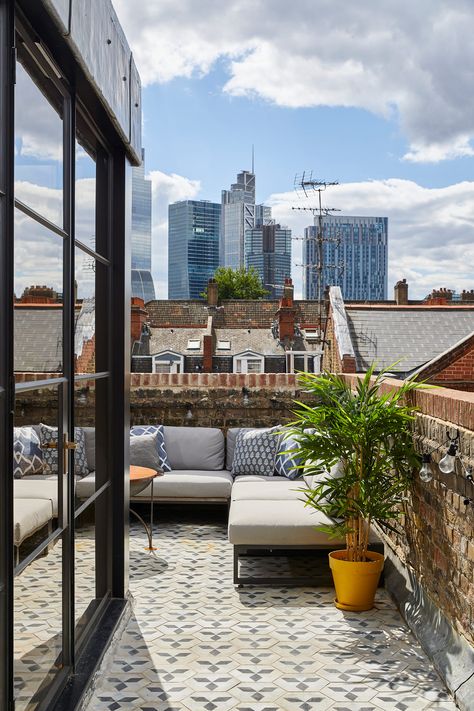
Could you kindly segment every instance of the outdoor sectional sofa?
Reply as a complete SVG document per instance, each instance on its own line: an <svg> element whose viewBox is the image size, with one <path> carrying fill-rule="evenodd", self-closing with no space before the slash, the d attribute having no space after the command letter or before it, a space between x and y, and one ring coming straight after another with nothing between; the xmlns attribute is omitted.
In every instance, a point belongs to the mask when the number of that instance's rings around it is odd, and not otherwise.
<svg viewBox="0 0 474 711"><path fill-rule="evenodd" d="M238 585L254 583L258 580L250 576L241 576L239 570L239 558L257 553L291 549L333 549L343 546L344 540L330 539L314 527L331 522L323 514L304 506L300 489L306 486L304 479L291 480L282 476L241 475L233 478L232 467L237 434L240 428L229 428L226 438L219 428L164 426L164 440L171 471L155 479L153 486L154 500L161 503L225 503L229 504L228 539L233 546L234 556L234 583ZM93 474L77 482L76 491L77 496L90 496L94 490L94 478ZM138 502L149 502L151 495L151 484L131 499ZM307 578L294 578L292 584L309 582ZM266 578L258 582L273 583L282 581Z"/></svg>
<svg viewBox="0 0 474 711"><path fill-rule="evenodd" d="M316 530L316 526L330 521L322 514L303 505L300 489L306 486L303 478L294 480L281 476L241 475L234 478L231 472L238 428L229 428L226 438L219 428L164 426L164 441L171 470L154 480L154 500L158 503L227 503L229 507L228 540L234 547L234 584L257 582L252 578L239 575L239 557L260 551L275 551L282 549L339 548L344 540L330 539L326 534ZM18 505L18 518L15 522L15 544L18 548L23 540L57 516L57 485L55 476L36 475L15 481L15 499ZM80 499L88 498L95 492L95 476L92 472L76 482L76 496ZM87 458L89 469L95 468L95 436L93 428L84 428ZM149 501L151 496L151 484L131 499L137 502Z"/></svg>

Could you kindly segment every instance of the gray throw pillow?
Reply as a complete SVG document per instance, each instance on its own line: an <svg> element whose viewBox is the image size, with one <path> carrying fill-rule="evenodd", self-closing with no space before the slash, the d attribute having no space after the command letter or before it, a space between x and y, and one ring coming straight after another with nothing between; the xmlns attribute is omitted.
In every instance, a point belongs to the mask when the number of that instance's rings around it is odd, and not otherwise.
<svg viewBox="0 0 474 711"><path fill-rule="evenodd" d="M161 469L157 446L157 433L153 434L147 435L135 435L130 438L130 465L139 466L149 468L158 471Z"/></svg>
<svg viewBox="0 0 474 711"><path fill-rule="evenodd" d="M234 477L240 475L250 475L273 476L275 464L275 460L280 438L278 434L281 430L281 425L273 428L253 430L240 430L237 435L232 466L232 474Z"/></svg>

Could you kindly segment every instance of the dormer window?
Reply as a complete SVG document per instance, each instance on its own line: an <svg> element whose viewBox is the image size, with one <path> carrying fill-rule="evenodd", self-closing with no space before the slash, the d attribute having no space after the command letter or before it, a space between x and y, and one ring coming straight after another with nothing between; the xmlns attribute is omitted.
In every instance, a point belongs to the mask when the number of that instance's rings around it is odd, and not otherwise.
<svg viewBox="0 0 474 711"><path fill-rule="evenodd" d="M189 339L187 345L187 350L200 350L201 344L201 343L200 339Z"/></svg>
<svg viewBox="0 0 474 711"><path fill-rule="evenodd" d="M217 343L217 349L220 350L230 350L231 348L231 342L228 340L219 340Z"/></svg>

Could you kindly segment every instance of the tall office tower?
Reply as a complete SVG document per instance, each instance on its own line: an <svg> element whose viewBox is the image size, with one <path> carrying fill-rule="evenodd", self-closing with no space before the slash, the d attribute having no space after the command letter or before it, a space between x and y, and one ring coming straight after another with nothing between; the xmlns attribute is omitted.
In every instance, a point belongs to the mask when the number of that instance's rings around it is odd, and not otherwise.
<svg viewBox="0 0 474 711"><path fill-rule="evenodd" d="M221 204L208 201L187 200L169 204L168 249L168 299L198 299L206 288L209 278L213 276L219 264L219 241L221 210Z"/></svg>
<svg viewBox="0 0 474 711"><path fill-rule="evenodd" d="M230 190L222 190L222 204L221 217L220 250L219 258L221 266L236 268L243 267L245 262L245 231L255 226L255 174L248 171L243 171L237 175L237 182L231 185Z"/></svg>
<svg viewBox="0 0 474 711"><path fill-rule="evenodd" d="M151 181L145 178L144 167L145 153L142 149L142 162L140 166L132 169L132 227L131 250L132 284L132 296L141 298L146 302L156 299L153 279L151 273L151 258L152 246L151 241L152 187Z"/></svg>
<svg viewBox="0 0 474 711"><path fill-rule="evenodd" d="M291 230L274 223L266 223L246 231L245 238L245 268L255 267L265 288L269 293L268 298L279 298L282 294L285 278L291 276Z"/></svg>
<svg viewBox="0 0 474 711"><path fill-rule="evenodd" d="M373 217L323 216L323 266L321 292L329 285L340 286L344 300L387 300L388 217ZM318 227L312 226L305 229L305 239L303 243L303 291L304 299L318 299L317 242Z"/></svg>
<svg viewBox="0 0 474 711"><path fill-rule="evenodd" d="M269 224L272 222L272 208L263 204L259 204L255 206L255 226L259 226Z"/></svg>

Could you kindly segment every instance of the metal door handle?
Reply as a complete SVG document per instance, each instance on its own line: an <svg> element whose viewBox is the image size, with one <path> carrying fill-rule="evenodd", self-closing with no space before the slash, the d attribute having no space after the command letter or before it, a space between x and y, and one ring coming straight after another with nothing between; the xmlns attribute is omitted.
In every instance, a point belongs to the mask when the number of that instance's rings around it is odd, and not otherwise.
<svg viewBox="0 0 474 711"><path fill-rule="evenodd" d="M76 450L77 446L75 442L68 441L67 435L65 432L63 435L63 472L67 471L67 454L68 450ZM47 442L42 445L42 449L58 449L58 441L54 442Z"/></svg>

